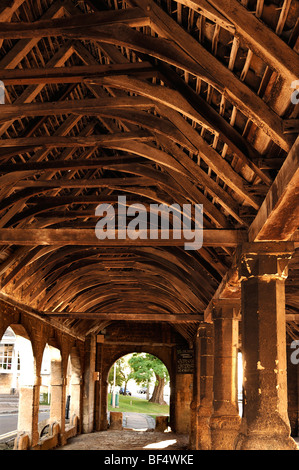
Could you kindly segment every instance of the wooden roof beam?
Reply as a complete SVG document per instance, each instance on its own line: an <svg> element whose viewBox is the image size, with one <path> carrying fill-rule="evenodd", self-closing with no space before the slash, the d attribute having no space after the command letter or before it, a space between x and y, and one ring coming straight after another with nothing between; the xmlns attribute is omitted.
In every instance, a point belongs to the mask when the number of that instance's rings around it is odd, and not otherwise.
<svg viewBox="0 0 299 470"><path fill-rule="evenodd" d="M146 239L142 239L132 240L128 238L125 240L118 239L117 229L115 232L116 239L104 240L100 240L96 237L94 229L18 229L2 228L0 231L0 245L24 245L28 246L45 245L55 245L59 246L66 245L86 245L106 247L117 246L182 246L186 243L191 243L182 237L181 239L173 239L173 232L169 229L169 239L161 239L161 231L158 233L160 239L150 239L150 233L145 233ZM230 247L234 247L248 240L246 231L225 229L205 229L203 233L203 246Z"/></svg>
<svg viewBox="0 0 299 470"><path fill-rule="evenodd" d="M44 317L59 318L78 318L88 320L92 319L97 320L122 321L133 321L160 322L183 323L197 323L203 321L203 315L193 314L160 314L148 313L150 314L142 313L135 314L133 313L114 313L106 312L108 313L88 312L52 312L46 311L41 313Z"/></svg>
<svg viewBox="0 0 299 470"><path fill-rule="evenodd" d="M17 42L5 55L0 61L0 69L14 69L34 46L39 42L39 38L27 38ZM59 0L56 0L48 9L42 16L41 19L46 19L62 17L65 12L64 4L65 3ZM2 21L7 21L6 19Z"/></svg>
<svg viewBox="0 0 299 470"><path fill-rule="evenodd" d="M1 70L1 79L6 86L11 85L23 85L42 84L79 83L84 81L87 78L96 78L102 76L112 75L133 74L134 76L151 77L158 75L158 71L148 62L135 62L137 63L114 64L90 66L79 66L46 68L38 68L6 70Z"/></svg>
<svg viewBox="0 0 299 470"><path fill-rule="evenodd" d="M187 99L182 93L168 87L156 86L144 81L126 76L127 77L105 77L98 80L105 86L109 86L113 88L117 88L126 89L152 100L156 102L158 107L163 106L166 112L161 111L167 118L171 111L173 111L186 116L204 128L215 134L220 132L222 137L233 150L248 165L268 186L272 180L264 173L256 167L252 160L252 157L259 158L260 156L256 150L243 140L241 136L220 116L215 112L207 118L206 113L201 115L201 110L205 105L203 100L196 99L196 101L192 101L188 95ZM200 149L210 147L193 127L187 123L183 127L187 129L186 137L192 135L189 139L200 153ZM213 152L219 156L217 158L223 161L222 157L215 151ZM183 133L183 128L177 125L178 129ZM203 159L207 158L205 150L203 153ZM173 124L176 124L177 119L172 119ZM219 120L223 123L218 127ZM200 139L201 145L196 144ZM247 156L249 153L254 154L249 157ZM170 111L166 109L170 108Z"/></svg>
<svg viewBox="0 0 299 470"><path fill-rule="evenodd" d="M221 85L220 90L226 98L240 110L280 146L288 152L295 140L283 134L283 130L282 119L258 96L248 87L242 82L224 65L189 34L161 8L153 0L129 0L130 5L137 6L147 12L151 21L151 26L153 30L161 36L166 38L174 42L183 50L209 74ZM296 53L292 61L298 63ZM299 70L298 73L295 79L299 77ZM228 0L224 3L230 3ZM245 11L244 7L240 7ZM234 3L240 3L236 1Z"/></svg>
<svg viewBox="0 0 299 470"><path fill-rule="evenodd" d="M51 115L78 114L82 115L95 114L106 109L119 109L134 108L146 110L153 109L156 105L151 99L143 97L127 97L110 98L112 97L97 99L97 98L77 100L66 100L40 103L36 102L30 103L4 104L1 105L1 113L0 122L3 121L29 116L34 117L38 116Z"/></svg>
<svg viewBox="0 0 299 470"><path fill-rule="evenodd" d="M0 20L1 22L8 21L19 7L23 4L25 0L3 0L1 1L0 12Z"/></svg>
<svg viewBox="0 0 299 470"><path fill-rule="evenodd" d="M166 41L162 38L157 38L150 36L145 36L141 33L126 26L125 18L133 9L127 9L119 11L125 16L121 25L117 25L118 11L100 12L94 15L109 14L112 19L114 14L114 26L100 28L99 23L96 29L82 26L61 27L62 20L71 21L78 17L50 20L56 27L49 29L40 24L34 23L34 27L28 28L28 24L14 25L4 23L0 25L0 36L12 38L12 35L17 38L23 35L57 35L81 39L87 39L121 45L154 56L191 73L206 81L220 91L226 94L229 99L251 119L258 125L276 142L285 149L289 150L291 143L291 136L283 134L281 119L268 107L266 103L241 82L223 65L203 48L199 57L197 53L192 57L193 38L181 28L166 14L161 9L153 14L152 7L143 6L144 15L150 14L152 27L158 25L159 33L162 25L165 26L165 17L168 22L166 30L162 29L162 36L168 36L173 42ZM196 42L196 49L199 50L202 46ZM161 11L164 16L160 19ZM91 15L85 15L90 19ZM154 5L155 9L160 7ZM139 2L144 0L135 0Z"/></svg>
<svg viewBox="0 0 299 470"><path fill-rule="evenodd" d="M154 140L154 136L147 131L140 130L135 132L122 132L114 134L110 133L106 134L86 136L81 137L77 136L51 136L31 137L4 139L0 140L0 144L2 148L19 147L40 147L44 148L63 147L89 147L104 146L114 141L119 142L125 140L130 140L147 141Z"/></svg>
<svg viewBox="0 0 299 470"><path fill-rule="evenodd" d="M255 219L249 229L249 241L290 240L299 226L299 138L298 136L296 142L285 160L264 201Z"/></svg>
<svg viewBox="0 0 299 470"><path fill-rule="evenodd" d="M202 15L211 21L230 32L231 34L235 34L235 27L232 22L228 21L226 17L210 4L208 0L177 0L177 3L184 5Z"/></svg>
<svg viewBox="0 0 299 470"><path fill-rule="evenodd" d="M3 39L17 39L38 37L59 36L70 31L78 29L87 28L87 29L100 27L101 25L122 24L128 25L135 27L149 26L149 22L148 15L143 12L139 7L135 8L94 12L92 15L88 14L80 14L69 17L39 20L34 22L0 22L0 37Z"/></svg>
<svg viewBox="0 0 299 470"><path fill-rule="evenodd" d="M236 35L242 37L252 51L263 59L269 66L282 75L285 81L290 84L299 77L299 66L298 55L276 34L259 19L249 11L237 0L208 0L209 4L211 5L229 21L234 25L236 31ZM191 0L196 4L200 4L202 0Z"/></svg>

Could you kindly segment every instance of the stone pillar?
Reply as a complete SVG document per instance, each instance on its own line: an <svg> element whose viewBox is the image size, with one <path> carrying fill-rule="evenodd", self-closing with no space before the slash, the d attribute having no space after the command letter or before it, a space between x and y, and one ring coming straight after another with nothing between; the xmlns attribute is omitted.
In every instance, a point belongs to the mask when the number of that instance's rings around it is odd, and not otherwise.
<svg viewBox="0 0 299 470"><path fill-rule="evenodd" d="M213 397L214 353L214 329L213 324L206 323L200 326L199 330L200 342L200 354L201 358L200 375L200 393L199 406L197 416L197 450L211 450L212 448L210 424L210 420L213 413Z"/></svg>
<svg viewBox="0 0 299 470"><path fill-rule="evenodd" d="M31 386L29 385L20 387L19 392L18 426L17 424L18 433L24 433L28 434L30 441L30 446L33 447L39 442L38 424L39 402L40 378L37 378L35 384Z"/></svg>
<svg viewBox="0 0 299 470"><path fill-rule="evenodd" d="M95 335L91 335L93 336L88 337L85 343L84 367L83 388L83 420L82 433L91 433L94 429L94 402L95 398L94 394L95 388L95 368L96 346L96 340Z"/></svg>
<svg viewBox="0 0 299 470"><path fill-rule="evenodd" d="M76 415L76 416L80 418L80 401L81 385L81 381L82 383L81 377L76 374L71 376L71 387L70 385L71 393L70 412L70 416Z"/></svg>
<svg viewBox="0 0 299 470"><path fill-rule="evenodd" d="M20 358L21 360L21 371L19 379L19 397L18 420L17 428L18 430L18 434L25 433L29 435L29 445L32 446L38 442L38 422L39 400L40 378L35 376L35 363L32 350L31 342L25 338L21 337L18 337L18 341L21 352Z"/></svg>
<svg viewBox="0 0 299 470"><path fill-rule="evenodd" d="M241 420L238 412L237 391L237 363L238 341L239 323L240 317L239 312L240 308L235 299L222 299L215 302L213 313L214 331L215 335L214 340L214 381L213 385L214 395L213 405L214 409L210 422L212 446L212 450L233 450L236 438L238 434Z"/></svg>
<svg viewBox="0 0 299 470"><path fill-rule="evenodd" d="M176 420L175 418L176 426L175 428L177 433L182 434L189 434L190 428L190 407L192 399L192 386L193 374L180 374L176 374L175 391L175 410Z"/></svg>
<svg viewBox="0 0 299 470"><path fill-rule="evenodd" d="M293 251L293 244L285 242L273 244L264 242L260 243L245 244L240 252L239 271L241 282L242 312L242 342L244 365L244 412L241 429L236 448L243 450L277 450L296 449L296 444L290 436L290 427L287 409L286 339L285 312L285 280L287 276L287 267Z"/></svg>
<svg viewBox="0 0 299 470"><path fill-rule="evenodd" d="M63 377L60 353L59 351L58 357L51 360L51 393L50 416L50 422L58 422L60 427L61 433L65 432L65 407L66 401L65 397L66 393L66 379Z"/></svg>
<svg viewBox="0 0 299 470"><path fill-rule="evenodd" d="M214 339L213 324L207 323L202 323L198 329L195 345L195 368L193 392L193 400L191 404L191 430L190 435L189 448L193 450L211 450L210 418L213 412L213 380L214 358Z"/></svg>
<svg viewBox="0 0 299 470"><path fill-rule="evenodd" d="M198 329L194 343L194 363L193 386L193 396L192 401L190 407L190 425L189 448L192 450L198 450L198 424L197 420L200 401L200 351L201 349L199 333L199 329Z"/></svg>

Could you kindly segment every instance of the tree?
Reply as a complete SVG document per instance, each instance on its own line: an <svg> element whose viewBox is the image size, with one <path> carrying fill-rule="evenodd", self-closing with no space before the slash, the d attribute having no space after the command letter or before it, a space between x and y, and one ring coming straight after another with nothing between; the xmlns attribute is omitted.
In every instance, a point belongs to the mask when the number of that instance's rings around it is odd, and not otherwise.
<svg viewBox="0 0 299 470"><path fill-rule="evenodd" d="M167 369L160 359L148 353L144 354L134 353L130 360L128 362L131 367L133 371L132 378L139 384L147 385L154 375L155 377L155 385L154 390L152 396L149 401L153 403L166 404L164 400L164 387L169 380L169 375Z"/></svg>
<svg viewBox="0 0 299 470"><path fill-rule="evenodd" d="M116 361L116 384L114 385L121 387L124 383L124 393L126 393L126 390L128 382L132 377L131 374L132 374L132 370L131 369L128 365L127 361L125 357L122 357ZM113 385L114 381L114 364L109 371L108 381L110 385Z"/></svg>
<svg viewBox="0 0 299 470"><path fill-rule="evenodd" d="M117 361L116 362L116 376L115 385L120 387L121 385L122 387L123 380L122 376L120 372L120 365L119 361L121 361L119 360ZM109 371L108 379L108 383L112 386L114 382L114 364Z"/></svg>

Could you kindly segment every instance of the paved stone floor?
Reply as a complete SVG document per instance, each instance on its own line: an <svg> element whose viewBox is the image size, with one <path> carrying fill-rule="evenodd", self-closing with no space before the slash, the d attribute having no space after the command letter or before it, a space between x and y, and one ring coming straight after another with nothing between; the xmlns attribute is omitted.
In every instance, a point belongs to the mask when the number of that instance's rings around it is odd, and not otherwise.
<svg viewBox="0 0 299 470"><path fill-rule="evenodd" d="M136 431L127 430L119 431L111 431L107 431L91 433L77 436L69 440L67 445L66 445L55 450L123 450L127 451L134 450L186 450L188 443L188 436L175 434L171 432L160 433L162 432Z"/></svg>
<svg viewBox="0 0 299 470"><path fill-rule="evenodd" d="M188 436L175 434L167 431L163 433L154 431L155 424L155 420L151 417L147 415L138 413L123 413L123 426L125 428L121 431L110 431L98 432L76 436L68 441L68 444L55 450L147 450L159 450L163 449L174 450L186 450L188 443Z"/></svg>
<svg viewBox="0 0 299 470"><path fill-rule="evenodd" d="M68 444L55 450L152 450L186 450L188 447L188 436L175 434L169 431L162 433L154 431L155 423L154 419L148 415L136 413L123 413L123 431L112 431L98 432L76 436L68 441ZM1 396L0 410L2 414L8 413L17 412L16 402L18 397ZM299 437L294 439L299 446ZM47 407L41 407L46 409Z"/></svg>
<svg viewBox="0 0 299 470"><path fill-rule="evenodd" d="M142 431L150 430L155 428L155 419L150 416L144 414L138 413L123 412L123 427L126 429L137 430Z"/></svg>
<svg viewBox="0 0 299 470"><path fill-rule="evenodd" d="M135 450L188 450L188 436L184 435L179 435L171 432L159 433L161 432L138 431L125 430L121 431L111 431L107 431L81 435L75 437L69 440L68 444L55 450L118 450L122 451ZM294 440L299 444L299 437Z"/></svg>

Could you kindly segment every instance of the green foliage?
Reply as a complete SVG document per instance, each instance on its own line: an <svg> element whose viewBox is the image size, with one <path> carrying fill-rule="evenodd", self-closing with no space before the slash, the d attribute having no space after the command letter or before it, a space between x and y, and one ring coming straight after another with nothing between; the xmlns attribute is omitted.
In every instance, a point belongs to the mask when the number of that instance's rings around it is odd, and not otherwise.
<svg viewBox="0 0 299 470"><path fill-rule="evenodd" d="M130 360L128 362L129 366L131 367L133 372L131 377L135 380L137 384L141 384L145 385L149 381L155 376L157 377L164 378L167 383L169 380L169 375L167 369L160 359L150 354L146 353L142 354L138 353L134 353Z"/></svg>
<svg viewBox="0 0 299 470"><path fill-rule="evenodd" d="M132 377L132 372L129 366L125 357L123 357L116 361L116 386L122 387L123 383L127 384L130 379L134 377ZM114 364L109 371L108 381L110 385L113 385L114 379Z"/></svg>

